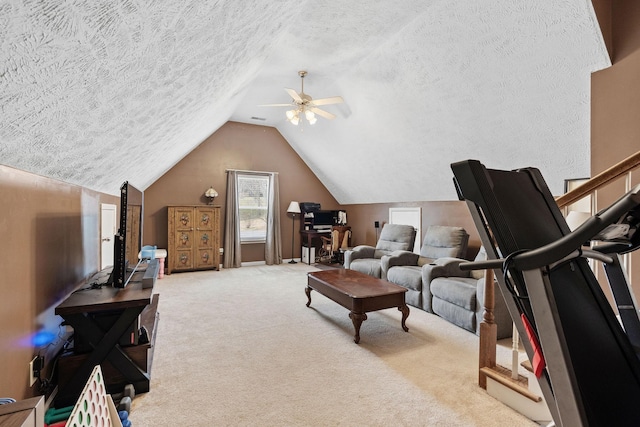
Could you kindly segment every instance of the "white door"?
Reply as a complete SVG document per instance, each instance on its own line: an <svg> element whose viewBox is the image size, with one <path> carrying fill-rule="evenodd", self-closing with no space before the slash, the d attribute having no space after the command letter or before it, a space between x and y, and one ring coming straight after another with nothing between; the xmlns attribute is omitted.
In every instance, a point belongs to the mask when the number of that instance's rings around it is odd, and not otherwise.
<svg viewBox="0 0 640 427"><path fill-rule="evenodd" d="M114 247L114 237L116 233L116 209L117 209L116 205L110 204L101 204L101 269L103 269L114 264L114 255L113 251Z"/></svg>
<svg viewBox="0 0 640 427"><path fill-rule="evenodd" d="M421 228L421 207L401 207L399 208L389 208L389 223L394 224L401 224L412 225L417 231L413 252L419 254L422 243Z"/></svg>

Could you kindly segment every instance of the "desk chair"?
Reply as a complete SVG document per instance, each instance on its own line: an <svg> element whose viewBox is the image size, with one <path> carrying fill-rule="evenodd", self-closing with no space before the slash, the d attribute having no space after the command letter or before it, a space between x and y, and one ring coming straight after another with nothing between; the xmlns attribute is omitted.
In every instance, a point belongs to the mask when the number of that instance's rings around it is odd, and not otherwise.
<svg viewBox="0 0 640 427"><path fill-rule="evenodd" d="M319 262L339 262L340 249L344 250L349 247L349 244L351 236L351 230L345 230L341 239L341 230L334 228L329 236L320 236L322 244L319 253Z"/></svg>

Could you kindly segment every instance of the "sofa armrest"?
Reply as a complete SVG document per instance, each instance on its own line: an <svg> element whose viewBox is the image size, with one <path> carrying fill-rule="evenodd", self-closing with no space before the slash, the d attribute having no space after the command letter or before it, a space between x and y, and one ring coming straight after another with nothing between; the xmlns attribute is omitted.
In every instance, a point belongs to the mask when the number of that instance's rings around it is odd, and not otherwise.
<svg viewBox="0 0 640 427"><path fill-rule="evenodd" d="M422 274L423 284L429 284L434 279L438 277L464 277L462 278L470 277L470 271L462 271L459 267L460 264L469 261L458 258L445 257L436 259L432 263L423 265L422 268Z"/></svg>
<svg viewBox="0 0 640 427"><path fill-rule="evenodd" d="M371 246L365 245L359 245L350 250L347 250L344 255L344 267L349 268L352 261L356 259L365 258L373 258L375 254L375 248Z"/></svg>
<svg viewBox="0 0 640 427"><path fill-rule="evenodd" d="M394 266L401 266L405 265L416 266L418 261L419 255L413 252L399 250L395 251L388 255L384 255L381 260L381 265L382 271L386 272L390 268Z"/></svg>

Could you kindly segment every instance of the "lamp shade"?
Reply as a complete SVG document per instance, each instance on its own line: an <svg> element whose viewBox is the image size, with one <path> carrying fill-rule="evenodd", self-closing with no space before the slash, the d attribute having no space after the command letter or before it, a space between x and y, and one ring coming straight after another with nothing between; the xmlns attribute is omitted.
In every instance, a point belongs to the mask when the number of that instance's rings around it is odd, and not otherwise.
<svg viewBox="0 0 640 427"><path fill-rule="evenodd" d="M207 191L206 189L205 196L208 198L214 198L218 196L218 192L212 187L210 187Z"/></svg>
<svg viewBox="0 0 640 427"><path fill-rule="evenodd" d="M299 213L301 212L299 203L295 201L291 201L289 206L287 210L287 213Z"/></svg>

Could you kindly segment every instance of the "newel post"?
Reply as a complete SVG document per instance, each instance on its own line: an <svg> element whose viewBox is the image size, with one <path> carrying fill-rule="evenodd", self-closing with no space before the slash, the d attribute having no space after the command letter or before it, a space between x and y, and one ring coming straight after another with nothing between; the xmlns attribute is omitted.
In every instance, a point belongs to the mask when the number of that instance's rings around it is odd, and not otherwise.
<svg viewBox="0 0 640 427"><path fill-rule="evenodd" d="M484 306L483 319L480 325L479 332L479 386L485 389L487 384L486 375L482 372L482 368L495 368L496 362L497 326L495 323L494 311L495 303L495 296L494 277L493 270L489 269L485 271L485 281Z"/></svg>

